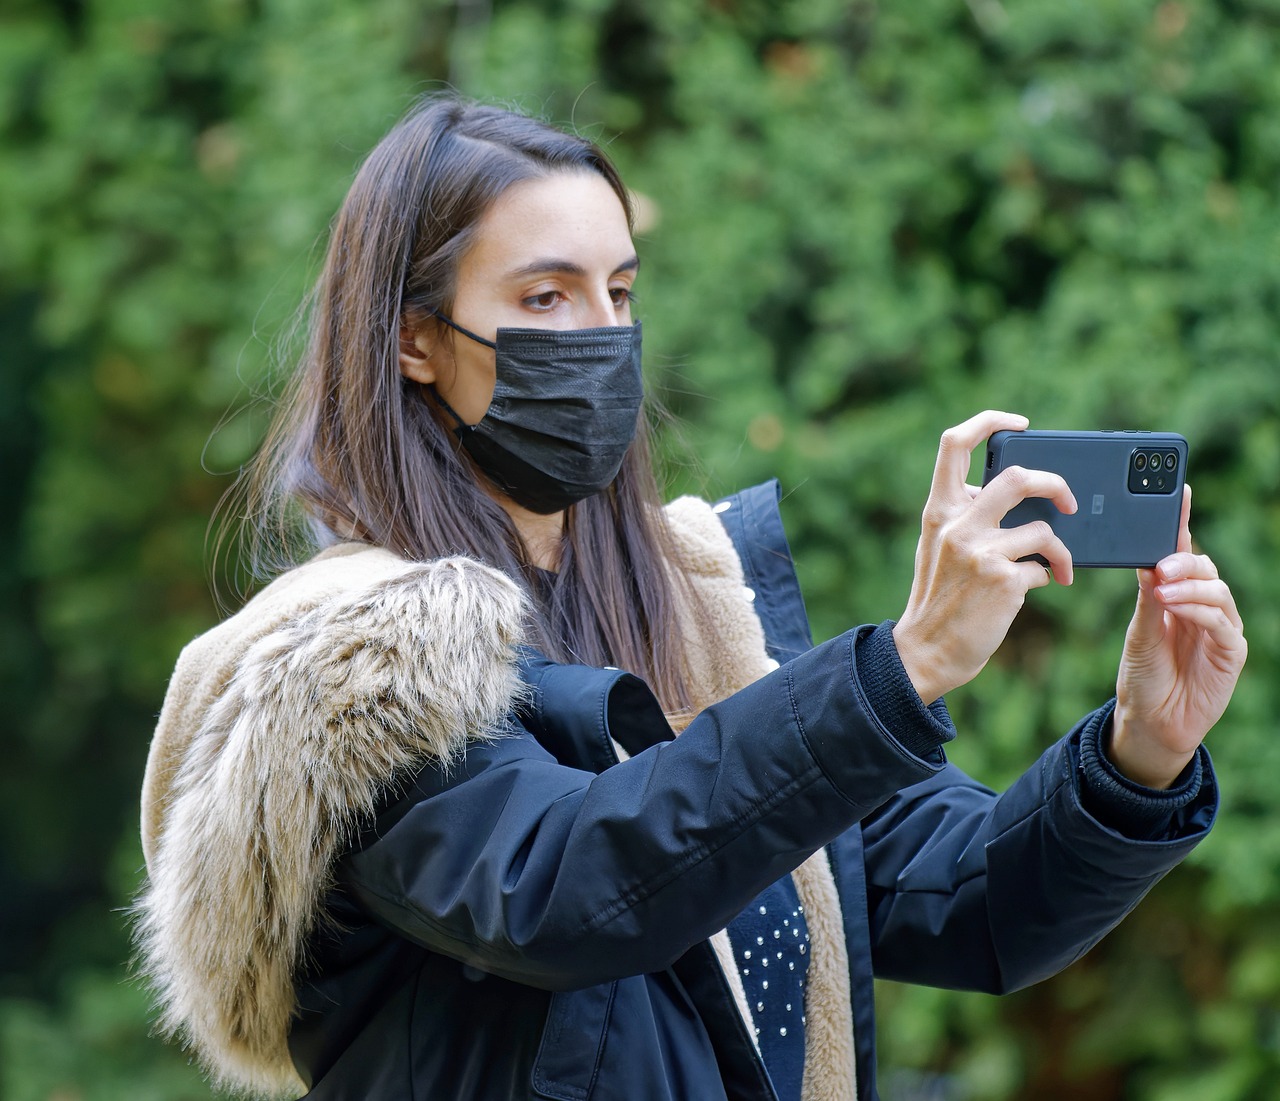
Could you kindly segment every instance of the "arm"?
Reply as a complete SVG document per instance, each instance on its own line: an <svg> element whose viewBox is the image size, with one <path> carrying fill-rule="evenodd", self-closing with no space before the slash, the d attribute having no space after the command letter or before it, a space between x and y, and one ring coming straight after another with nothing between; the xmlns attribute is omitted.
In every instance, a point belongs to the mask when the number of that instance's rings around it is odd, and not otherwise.
<svg viewBox="0 0 1280 1101"><path fill-rule="evenodd" d="M1213 822L1217 801L1216 783L1207 756L1201 751L1199 787L1192 799L1166 815L1169 824L1156 840L1135 840L1104 824L1086 810L1082 749L1100 744L1113 712L1110 704L1084 719L1000 797L950 766L928 780L901 791L863 824L874 964L878 975L903 981L999 993L1029 985L1064 968L1094 945L1138 903L1151 887L1204 837Z"/></svg>
<svg viewBox="0 0 1280 1101"><path fill-rule="evenodd" d="M832 845L837 867L848 868L849 890L856 898L864 860L874 965L881 976L933 985L1001 992L1029 984L1061 969L1099 940L1208 831L1216 805L1216 787L1206 754L1200 754L1178 787L1164 792L1141 789L1123 780L1101 755L1114 707L1110 703L1085 719L1001 797L952 766L898 793L864 821L861 836L847 834ZM925 710L903 669L887 623L859 640L860 670L876 686L871 698L878 713L896 732L928 722L944 708L940 702Z"/></svg>
<svg viewBox="0 0 1280 1101"><path fill-rule="evenodd" d="M338 880L376 920L419 943L510 979L554 989L581 986L666 967L692 944L725 926L757 893L906 785L917 782L942 767L939 753L930 761L911 754L883 728L858 687L853 633L826 643L700 715L678 739L651 748L598 774L562 766L526 732L470 748L464 762L449 772L429 768L416 775L402 802L384 817L370 843L343 859Z"/></svg>
<svg viewBox="0 0 1280 1101"><path fill-rule="evenodd" d="M1035 981L1072 961L1113 926L1209 827L1217 792L1201 742L1227 706L1247 651L1235 602L1209 558L1190 553L1190 493L1186 494L1177 551L1151 571L1139 571L1139 598L1121 659L1116 706L1094 714L999 799L958 773L937 777L894 798L868 825L867 865L876 959L885 974L939 984L1004 990ZM1000 519L1027 495L1052 498L1065 512L1075 508L1069 490L1056 475L1012 468L980 490L965 483L970 451L996 429L1025 427L1024 419L988 411L944 434L924 515L911 596L892 634L907 676L924 701L973 679L1002 639L1030 589L1072 579L1070 555L1045 524L1000 529ZM1200 784L1179 800L1158 794L1181 780ZM1052 571L1021 558L1034 552L1053 564Z"/></svg>

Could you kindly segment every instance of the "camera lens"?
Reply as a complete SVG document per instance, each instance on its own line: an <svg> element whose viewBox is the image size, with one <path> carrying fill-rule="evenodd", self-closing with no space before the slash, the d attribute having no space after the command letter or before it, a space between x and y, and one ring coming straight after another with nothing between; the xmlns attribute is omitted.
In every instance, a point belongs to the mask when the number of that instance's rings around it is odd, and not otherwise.
<svg viewBox="0 0 1280 1101"><path fill-rule="evenodd" d="M1172 471L1176 468L1178 459L1176 452L1166 453L1164 464L1167 471Z"/></svg>
<svg viewBox="0 0 1280 1101"><path fill-rule="evenodd" d="M1146 452L1137 452L1134 456L1134 466L1137 471L1142 471L1146 469L1148 460Z"/></svg>

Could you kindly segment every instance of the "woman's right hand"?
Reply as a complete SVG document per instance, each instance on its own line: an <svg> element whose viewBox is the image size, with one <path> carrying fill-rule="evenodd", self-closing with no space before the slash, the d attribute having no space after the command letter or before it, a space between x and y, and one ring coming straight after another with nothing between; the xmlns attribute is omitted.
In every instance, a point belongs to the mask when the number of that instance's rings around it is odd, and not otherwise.
<svg viewBox="0 0 1280 1101"><path fill-rule="evenodd" d="M942 433L931 490L924 509L910 598L893 632L898 654L919 696L927 704L977 676L1002 641L1030 590L1048 585L1052 579L1069 586L1073 579L1071 554L1047 523L1039 521L1006 530L998 525L1007 512L1026 498L1049 498L1063 513L1075 513L1077 504L1065 480L1055 473L1009 467L981 489L967 484L971 452L997 430L1025 430L1029 421L1020 415L988 410ZM1053 572L1036 561L1018 560L1037 553L1049 563Z"/></svg>

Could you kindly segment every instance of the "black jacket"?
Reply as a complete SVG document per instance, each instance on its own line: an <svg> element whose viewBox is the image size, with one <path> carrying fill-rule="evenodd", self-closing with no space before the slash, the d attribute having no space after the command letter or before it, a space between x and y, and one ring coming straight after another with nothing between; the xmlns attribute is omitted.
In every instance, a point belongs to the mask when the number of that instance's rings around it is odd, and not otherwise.
<svg viewBox="0 0 1280 1101"><path fill-rule="evenodd" d="M522 668L530 699L510 717L509 736L470 747L460 763L417 771L338 865L322 928L314 937L288 1047L315 1100L552 1098L573 1101L770 1099L773 1090L707 938L727 925L759 891L826 845L841 904L857 1043L858 1098L875 1098L872 976L997 993L1025 986L1062 969L1094 944L1208 831L1217 795L1207 755L1199 761L1194 796L1169 815L1159 840L1137 841L1100 822L1083 804L1081 745L1096 746L1111 704L1087 717L1000 797L960 773L920 731L948 722L940 708L922 717L904 744L867 699L865 660L882 676L888 626L860 628L813 649L777 513L775 486L763 486L732 499L721 517L735 541L770 648L781 668L702 713L676 740L644 683L620 671L554 665L528 654ZM631 756L619 764L614 742Z"/></svg>

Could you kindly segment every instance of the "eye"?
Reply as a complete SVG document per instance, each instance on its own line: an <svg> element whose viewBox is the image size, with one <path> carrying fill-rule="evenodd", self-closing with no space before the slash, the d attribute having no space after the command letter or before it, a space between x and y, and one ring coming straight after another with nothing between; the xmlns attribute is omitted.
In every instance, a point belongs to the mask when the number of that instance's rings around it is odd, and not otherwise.
<svg viewBox="0 0 1280 1101"><path fill-rule="evenodd" d="M610 288L610 295L615 308L621 308L626 305L636 303L637 297L630 287L622 286L618 287Z"/></svg>
<svg viewBox="0 0 1280 1101"><path fill-rule="evenodd" d="M555 308L564 296L557 290L548 290L536 295L531 296L522 300L522 304L531 309L541 311L549 311Z"/></svg>

